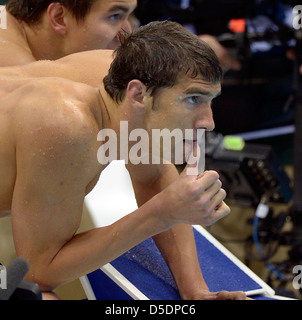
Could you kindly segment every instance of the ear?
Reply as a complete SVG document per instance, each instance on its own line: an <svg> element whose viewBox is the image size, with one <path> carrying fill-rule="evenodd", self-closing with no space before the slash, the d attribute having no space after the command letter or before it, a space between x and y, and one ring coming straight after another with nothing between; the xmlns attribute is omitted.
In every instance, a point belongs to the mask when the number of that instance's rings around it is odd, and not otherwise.
<svg viewBox="0 0 302 320"><path fill-rule="evenodd" d="M140 80L136 80L135 78L135 80L131 80L128 84L127 89L127 97L129 101L131 104L132 105L137 108L144 108L145 106L145 99L144 99L146 95L146 87Z"/></svg>
<svg viewBox="0 0 302 320"><path fill-rule="evenodd" d="M47 13L47 17L48 15L49 22L53 30L57 33L61 35L65 34L67 30L67 27L65 19L66 13L66 9L63 5L58 2L53 2L48 6Z"/></svg>

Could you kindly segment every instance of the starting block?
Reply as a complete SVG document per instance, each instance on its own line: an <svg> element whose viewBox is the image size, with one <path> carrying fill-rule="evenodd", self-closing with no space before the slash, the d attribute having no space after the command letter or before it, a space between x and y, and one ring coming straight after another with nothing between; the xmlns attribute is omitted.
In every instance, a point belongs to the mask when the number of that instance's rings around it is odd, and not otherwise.
<svg viewBox="0 0 302 320"><path fill-rule="evenodd" d="M164 260L152 239L148 239L130 250L115 260L99 269L81 278L81 282L88 298L94 300L180 300L180 298L175 282ZM194 226L194 232L200 265L205 279L210 291L214 292L223 290L234 291L244 291L249 296L261 296L269 298L274 296L274 290L270 287L225 248L203 228L199 226Z"/></svg>
<svg viewBox="0 0 302 320"><path fill-rule="evenodd" d="M152 239L147 239L110 263L85 276L79 278L89 300L179 300L180 298L175 282L164 260ZM274 296L274 290L269 286L238 259L201 226L194 226L194 232L200 265L206 282L211 292L224 290L233 291L244 291L249 296L259 299L279 299ZM137 209L137 206L131 181L123 162L115 161L105 169L99 182L94 189L85 199L86 206L96 227L102 227L110 224Z"/></svg>

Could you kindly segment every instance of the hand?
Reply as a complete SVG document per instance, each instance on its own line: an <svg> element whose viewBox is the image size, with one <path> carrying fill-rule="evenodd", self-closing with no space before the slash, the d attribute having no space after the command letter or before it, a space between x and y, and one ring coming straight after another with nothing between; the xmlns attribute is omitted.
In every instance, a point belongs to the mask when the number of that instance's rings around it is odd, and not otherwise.
<svg viewBox="0 0 302 320"><path fill-rule="evenodd" d="M194 162L195 157L192 154L199 154L198 150L199 146L196 142L194 142L193 151L189 157L187 165L177 180L157 195L161 198L159 198L159 203L161 207L162 218L166 220L168 227L182 223L191 224L196 224L204 226L208 226L230 213L230 208L225 204L224 200L226 196L226 192L221 188L222 184L216 171L206 171L199 175L197 174L199 158Z"/></svg>
<svg viewBox="0 0 302 320"><path fill-rule="evenodd" d="M52 292L42 292L42 300L61 300L61 299L56 293Z"/></svg>
<svg viewBox="0 0 302 320"><path fill-rule="evenodd" d="M229 51L218 42L214 36L208 35L206 34L198 36L210 46L217 56L223 68L238 71L241 69L241 65L239 61L232 56Z"/></svg>
<svg viewBox="0 0 302 320"><path fill-rule="evenodd" d="M200 291L190 298L190 300L254 300L246 296L246 294L242 291L232 291L234 292L227 291L211 292L207 290L200 290Z"/></svg>

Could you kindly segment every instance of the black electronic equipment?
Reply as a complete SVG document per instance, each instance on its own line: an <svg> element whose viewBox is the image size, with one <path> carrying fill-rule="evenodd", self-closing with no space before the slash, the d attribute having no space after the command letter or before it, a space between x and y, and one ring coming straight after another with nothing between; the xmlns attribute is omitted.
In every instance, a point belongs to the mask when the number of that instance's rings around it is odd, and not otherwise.
<svg viewBox="0 0 302 320"><path fill-rule="evenodd" d="M287 203L291 200L293 193L290 180L279 160L270 146L250 143L245 143L241 150L231 150L226 147L224 143L225 136L214 132L206 132L206 169L212 169L216 171L220 174L220 178L229 198L233 199L239 204L253 206L257 206L264 194L267 197L269 202L280 203Z"/></svg>
<svg viewBox="0 0 302 320"><path fill-rule="evenodd" d="M29 270L29 266L27 261L23 258L17 256L10 264L7 268L2 269L2 272L6 271L4 275L6 279L5 288L0 287L0 300L14 300L12 301L21 300L41 300L42 298L41 292L38 284L34 283L28 281L23 279Z"/></svg>

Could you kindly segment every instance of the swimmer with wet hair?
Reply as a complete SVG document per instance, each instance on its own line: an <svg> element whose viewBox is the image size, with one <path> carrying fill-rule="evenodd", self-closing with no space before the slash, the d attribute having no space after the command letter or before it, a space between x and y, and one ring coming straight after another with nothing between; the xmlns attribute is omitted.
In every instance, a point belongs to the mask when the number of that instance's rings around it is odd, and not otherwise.
<svg viewBox="0 0 302 320"><path fill-rule="evenodd" d="M137 4L137 0L122 0L118 1L108 0L62 0L58 1L46 0L9 0L6 6L7 16L7 29L0 29L0 66L10 66L23 64L38 60L55 60L70 54L87 50L102 49L115 49L119 44L118 37L119 31L125 31L130 32L132 28L129 17L131 16Z"/></svg>
<svg viewBox="0 0 302 320"><path fill-rule="evenodd" d="M104 143L96 138L101 129L109 129L118 133L121 121L127 121L130 130L142 129L150 133L153 129L190 130L197 135L197 130L213 130L214 124L211 107L212 100L220 94L222 73L217 57L207 44L175 22L152 22L123 37L120 48L114 52L102 51L95 52L99 61L97 65L98 86L85 83L87 74L79 83L76 73L66 72L66 79L62 77L72 60L79 62L81 53L64 58L64 63L53 61L49 76L40 77L30 76L30 64L23 71L21 66L9 75L10 67L0 71L0 162L0 212L11 211L13 232L17 254L29 261L30 269L26 278L39 284L43 292L48 292L63 284L95 270L116 258L145 239L152 237L170 268L182 299L246 299L244 292L210 292L202 275L197 256L192 224L208 226L227 215L231 211L224 201L226 194L216 171L188 174L189 170L196 168L197 162L189 162L184 171L179 175L173 163L147 164L129 162L127 166L134 188L138 209L107 227L98 228L76 234L81 220L84 198L93 188L109 163L103 165L98 161L97 152ZM191 142L191 157L199 153L195 134ZM55 69L61 74L55 78ZM134 142L128 144L130 150Z"/></svg>

